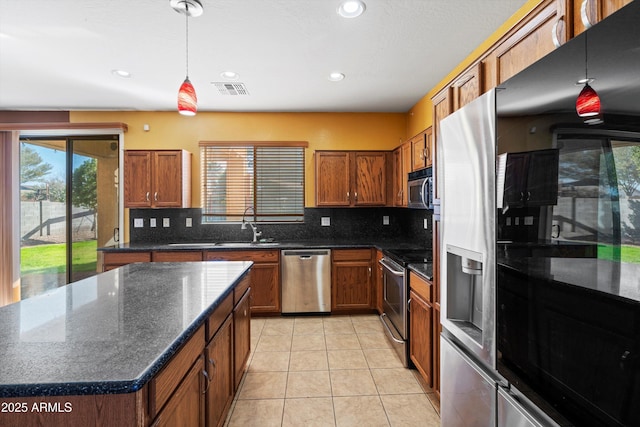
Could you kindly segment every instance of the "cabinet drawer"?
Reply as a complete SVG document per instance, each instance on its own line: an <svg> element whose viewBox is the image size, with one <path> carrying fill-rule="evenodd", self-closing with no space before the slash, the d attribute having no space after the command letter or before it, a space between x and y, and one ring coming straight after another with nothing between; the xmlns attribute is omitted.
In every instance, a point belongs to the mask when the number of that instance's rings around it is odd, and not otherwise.
<svg viewBox="0 0 640 427"><path fill-rule="evenodd" d="M104 264L125 264L137 262L151 262L151 252L104 252Z"/></svg>
<svg viewBox="0 0 640 427"><path fill-rule="evenodd" d="M250 275L250 273L244 276L234 289L234 306L237 305L240 300L246 291L250 286L251 282Z"/></svg>
<svg viewBox="0 0 640 427"><path fill-rule="evenodd" d="M371 249L333 249L332 252L332 257L333 261L344 261L367 260L371 260L372 256Z"/></svg>
<svg viewBox="0 0 640 427"><path fill-rule="evenodd" d="M269 262L277 262L279 259L279 250L254 250L250 251L207 251L205 255L205 260L217 260L240 261Z"/></svg>
<svg viewBox="0 0 640 427"><path fill-rule="evenodd" d="M415 273L414 272L410 272L409 282L410 288L429 303L433 302L432 301L432 283L424 279Z"/></svg>
<svg viewBox="0 0 640 427"><path fill-rule="evenodd" d="M203 260L203 251L163 251L159 252L152 252L152 258L154 262L180 262L199 261Z"/></svg>
<svg viewBox="0 0 640 427"><path fill-rule="evenodd" d="M165 404L174 392L190 369L194 361L203 353L205 342L205 327L201 326L195 333L172 358L164 368L150 381L149 402L149 409L151 418L155 417Z"/></svg>
<svg viewBox="0 0 640 427"><path fill-rule="evenodd" d="M207 321L207 326L206 341L208 342L212 338L223 323L227 316L232 312L234 305L234 298L233 292L228 295L209 317Z"/></svg>

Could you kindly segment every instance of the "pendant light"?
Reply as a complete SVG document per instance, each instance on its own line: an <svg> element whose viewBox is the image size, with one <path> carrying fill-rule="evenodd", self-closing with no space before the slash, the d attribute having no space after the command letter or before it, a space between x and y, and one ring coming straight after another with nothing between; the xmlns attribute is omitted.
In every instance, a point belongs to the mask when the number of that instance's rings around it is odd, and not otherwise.
<svg viewBox="0 0 640 427"><path fill-rule="evenodd" d="M586 118L591 118L595 116L600 116L601 112L601 105L599 96L593 88L589 85L594 79L588 77L587 37L588 31L584 32L585 42L585 78L578 81L577 84L584 84L584 86L577 98L576 103L576 110L579 117Z"/></svg>
<svg viewBox="0 0 640 427"><path fill-rule="evenodd" d="M194 116L197 111L197 97L193 86L189 79L188 71L189 59L188 53L189 51L188 27L189 17L197 17L203 14L203 7L199 0L170 0L171 7L177 12L184 14L186 18L186 77L179 90L178 95L178 110L181 115Z"/></svg>

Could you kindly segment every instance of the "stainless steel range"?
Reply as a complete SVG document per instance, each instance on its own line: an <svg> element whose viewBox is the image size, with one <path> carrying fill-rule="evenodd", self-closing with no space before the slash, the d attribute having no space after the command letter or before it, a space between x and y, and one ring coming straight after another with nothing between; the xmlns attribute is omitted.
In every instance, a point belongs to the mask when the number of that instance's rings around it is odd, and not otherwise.
<svg viewBox="0 0 640 427"><path fill-rule="evenodd" d="M409 288L407 266L412 263L430 263L432 259L432 252L428 250L395 249L383 251L384 257L379 261L383 268L383 312L380 317L386 331L389 340L398 354L404 366L408 367L410 362L409 353L409 314L408 310Z"/></svg>

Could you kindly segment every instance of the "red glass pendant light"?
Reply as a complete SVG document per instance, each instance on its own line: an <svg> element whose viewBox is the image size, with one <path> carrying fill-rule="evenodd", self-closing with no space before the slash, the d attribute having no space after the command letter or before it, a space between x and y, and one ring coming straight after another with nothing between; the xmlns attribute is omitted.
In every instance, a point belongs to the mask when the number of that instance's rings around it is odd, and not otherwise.
<svg viewBox="0 0 640 427"><path fill-rule="evenodd" d="M179 113L183 115L192 116L196 114L197 110L197 97L193 86L187 76L186 78L180 87L178 95L178 109Z"/></svg>
<svg viewBox="0 0 640 427"><path fill-rule="evenodd" d="M586 118L599 115L601 107L600 99L595 90L587 82L580 93L576 101L576 110L579 117Z"/></svg>
<svg viewBox="0 0 640 427"><path fill-rule="evenodd" d="M197 111L197 98L194 87L190 81L188 75L189 55L189 41L188 37L189 33L188 28L189 16L195 17L200 16L203 12L203 7L199 0L170 0L171 7L177 12L185 14L186 20L186 78L179 88L178 97L178 110L181 115L194 116Z"/></svg>

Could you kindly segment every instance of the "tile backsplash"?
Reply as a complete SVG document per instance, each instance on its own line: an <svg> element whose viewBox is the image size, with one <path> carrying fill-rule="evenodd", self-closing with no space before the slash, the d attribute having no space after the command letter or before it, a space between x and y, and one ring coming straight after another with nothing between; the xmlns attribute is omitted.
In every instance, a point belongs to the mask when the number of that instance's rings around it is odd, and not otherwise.
<svg viewBox="0 0 640 427"><path fill-rule="evenodd" d="M402 208L304 208L304 222L283 224L271 223L259 223L258 228L262 233L261 238L269 238L279 242L294 241L350 240L356 242L389 242L408 243L430 247L432 236L432 212L427 210L417 210ZM188 242L251 241L253 236L250 227L242 231L240 223L226 223L202 224L201 208L177 209L130 209L130 243L175 243Z"/></svg>

